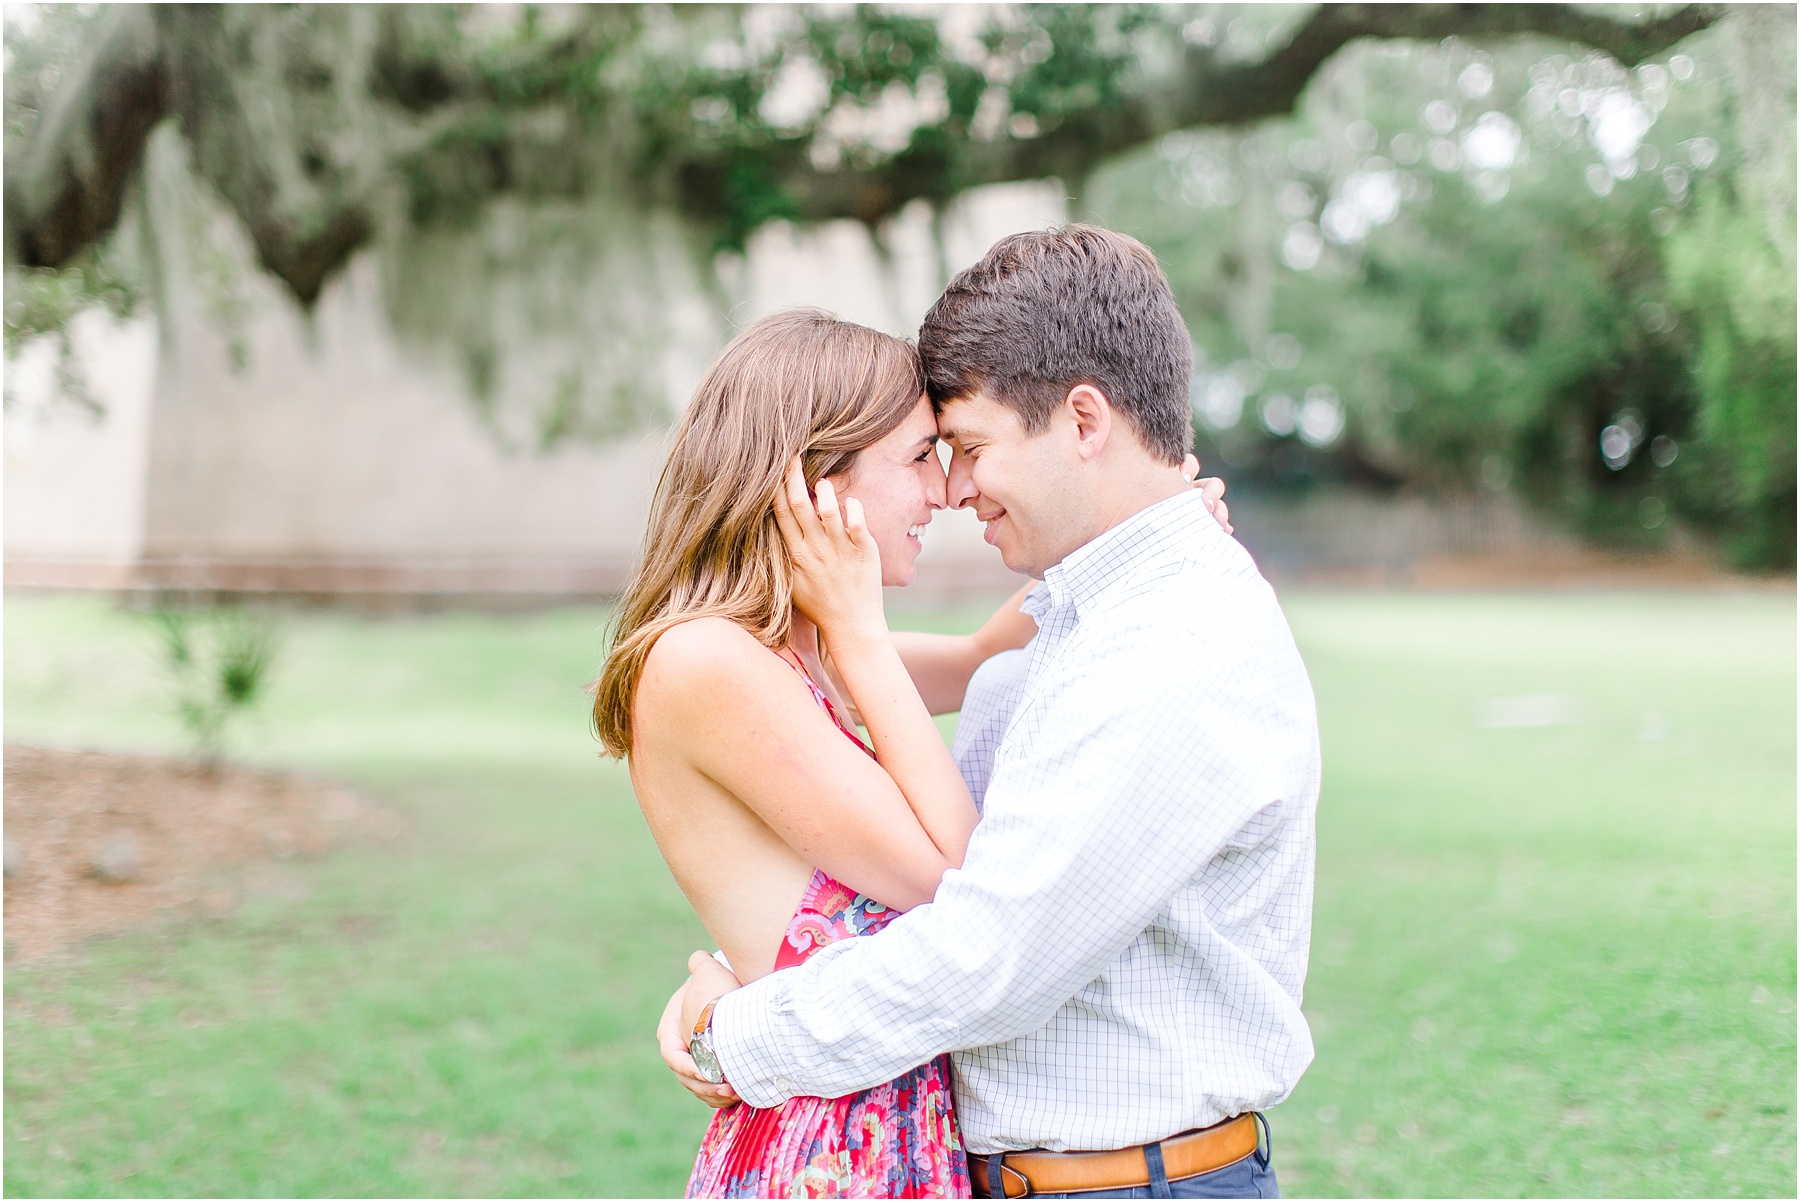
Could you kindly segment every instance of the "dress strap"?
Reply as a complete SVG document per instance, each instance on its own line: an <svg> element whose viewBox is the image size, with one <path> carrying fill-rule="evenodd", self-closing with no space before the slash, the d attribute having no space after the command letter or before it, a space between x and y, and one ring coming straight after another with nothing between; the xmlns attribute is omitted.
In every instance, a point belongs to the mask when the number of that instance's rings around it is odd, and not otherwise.
<svg viewBox="0 0 1800 1202"><path fill-rule="evenodd" d="M829 697L812 678L796 654L792 660L781 651L775 650L776 656L798 673L820 707L832 720L839 730L873 758L876 753L855 732L853 728L846 724Z"/></svg>

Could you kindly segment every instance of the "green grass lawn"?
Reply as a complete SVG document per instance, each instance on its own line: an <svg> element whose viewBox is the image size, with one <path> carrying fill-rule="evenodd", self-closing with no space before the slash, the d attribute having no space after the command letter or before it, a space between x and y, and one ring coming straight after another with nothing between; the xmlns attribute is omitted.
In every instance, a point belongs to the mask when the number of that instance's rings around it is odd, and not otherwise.
<svg viewBox="0 0 1800 1202"><path fill-rule="evenodd" d="M1296 592L1286 603L1319 693L1326 759L1313 965L1306 996L1319 1056L1294 1096L1272 1114L1282 1186L1291 1195L1794 1195L1795 1181L1795 603L1770 593L1454 596ZM665 1076L650 1040L656 1012L702 934L659 862L619 768L596 758L580 689L595 668L601 612L375 618L292 613L270 704L238 744L245 760L339 774L408 816L403 842L287 867L230 918L95 942L53 962L6 971L5 1190L10 1195L663 1195L679 1193L706 1115ZM168 752L182 747L141 623L92 599L6 598L6 735L9 741ZM1476 719L1493 697L1559 695L1575 722L1532 729L1484 729ZM908 615L916 626L967 627L972 613Z"/></svg>

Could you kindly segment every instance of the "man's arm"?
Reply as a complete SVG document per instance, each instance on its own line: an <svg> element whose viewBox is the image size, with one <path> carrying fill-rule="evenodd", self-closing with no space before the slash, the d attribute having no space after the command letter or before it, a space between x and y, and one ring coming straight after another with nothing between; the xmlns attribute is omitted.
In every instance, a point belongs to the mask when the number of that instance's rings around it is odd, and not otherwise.
<svg viewBox="0 0 1800 1202"><path fill-rule="evenodd" d="M1002 761L988 790L988 806L962 869L947 873L934 901L903 916L878 936L838 942L795 969L779 972L722 998L713 1016L714 1040L728 1079L743 1099L766 1108L795 1095L837 1096L886 1081L946 1050L1001 1043L1039 1028L1129 945L1257 809L1277 799L1255 756L1240 750L1261 743L1246 726L1254 706L1238 689L1206 672L1200 649L1126 638L1084 657L1083 668L1048 686L1024 717L1046 732L1037 750Z"/></svg>

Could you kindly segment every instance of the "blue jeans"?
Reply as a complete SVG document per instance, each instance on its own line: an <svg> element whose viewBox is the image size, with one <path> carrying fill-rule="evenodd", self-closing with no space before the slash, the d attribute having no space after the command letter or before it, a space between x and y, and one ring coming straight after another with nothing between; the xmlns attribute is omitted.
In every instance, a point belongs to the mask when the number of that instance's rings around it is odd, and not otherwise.
<svg viewBox="0 0 1800 1202"><path fill-rule="evenodd" d="M1268 1145L1266 1121L1259 1117L1258 1122L1264 1124L1264 1146L1241 1160L1212 1172L1177 1181L1169 1181L1163 1169L1160 1146L1150 1145L1146 1150L1152 1180L1150 1186L1066 1194L1031 1194L1032 1198L1056 1198L1082 1202L1101 1199L1148 1199L1161 1198L1184 1199L1280 1198L1276 1176L1271 1163L1271 1150Z"/></svg>

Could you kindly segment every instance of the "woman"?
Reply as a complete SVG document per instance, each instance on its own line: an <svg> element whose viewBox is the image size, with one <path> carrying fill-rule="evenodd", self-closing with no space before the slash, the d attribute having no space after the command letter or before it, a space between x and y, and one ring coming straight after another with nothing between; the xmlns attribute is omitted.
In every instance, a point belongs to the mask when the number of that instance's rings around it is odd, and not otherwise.
<svg viewBox="0 0 1800 1202"><path fill-rule="evenodd" d="M627 757L639 803L673 874L740 981L795 963L835 939L870 933L931 896L944 872L960 862L977 813L920 695L942 710L956 709L971 672L989 654L1027 642L1035 627L1010 604L973 637L911 636L895 644L880 619L880 586L910 583L921 530L946 500L933 417L916 353L906 342L814 312L795 312L759 321L728 345L695 394L657 489L641 564L628 590L594 702L597 729L609 752ZM940 1058L878 1088L840 1099L796 1098L777 1110L722 1109L707 1134L689 1186L690 1196L969 1196L967 1172L951 1109L947 1063ZM820 583L795 576L776 513L794 461L792 484L801 498L816 488L821 509L842 494L858 554L838 557L838 591L861 572L861 615L829 649L837 677L827 670L806 601ZM866 747L851 728L852 713L867 723L874 746Z"/></svg>
<svg viewBox="0 0 1800 1202"><path fill-rule="evenodd" d="M971 637L888 633L880 588L911 583L921 530L945 501L946 482L935 452L936 428L917 355L906 342L814 312L792 312L754 324L725 349L694 396L657 489L641 565L628 589L595 700L596 727L610 753L628 757L636 795L673 874L741 982L799 962L830 941L879 931L895 914L931 898L945 870L960 865L977 813L929 713L958 710L973 672L987 657L1028 642L1036 625L1018 609L1022 591ZM689 1196L968 1197L969 1182L952 1111L948 1064L942 1057L885 1085L840 1099L796 1098L773 1110L727 1105L709 1127L689 1184ZM729 1093L687 1077L689 1087L717 1107ZM852 716L868 725L872 749L853 733Z"/></svg>

